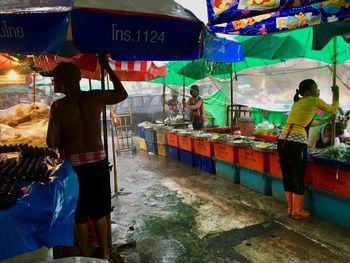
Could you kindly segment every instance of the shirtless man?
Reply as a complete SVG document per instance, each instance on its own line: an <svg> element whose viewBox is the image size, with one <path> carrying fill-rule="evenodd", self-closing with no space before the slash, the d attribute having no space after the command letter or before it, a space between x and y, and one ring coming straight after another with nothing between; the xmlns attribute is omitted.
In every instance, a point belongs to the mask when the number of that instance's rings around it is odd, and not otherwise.
<svg viewBox="0 0 350 263"><path fill-rule="evenodd" d="M88 231L87 220L89 216L94 221L96 230L100 241L101 249L102 253L101 257L105 259L109 259L107 218L111 210L111 194L109 178L108 163L103 147L101 136L100 115L104 106L118 103L126 99L128 95L122 84L109 65L106 57L99 57L99 62L106 70L114 86L114 90L102 91L98 90L86 92L81 91L79 82L81 78L80 70L73 64L65 62L58 64L54 70L44 75L53 77L54 87L54 92L65 93L65 97L54 102L51 107L49 123L47 135L47 146L54 148L58 148L62 158L71 161L78 176L79 184L79 194L75 217L75 222L78 240L80 244L81 254L84 256L90 256L88 248Z"/></svg>

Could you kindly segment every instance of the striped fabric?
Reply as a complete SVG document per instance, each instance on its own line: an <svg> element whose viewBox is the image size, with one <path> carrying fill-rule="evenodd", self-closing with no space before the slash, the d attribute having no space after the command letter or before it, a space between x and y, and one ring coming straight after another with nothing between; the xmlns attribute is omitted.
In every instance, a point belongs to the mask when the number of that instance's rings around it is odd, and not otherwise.
<svg viewBox="0 0 350 263"><path fill-rule="evenodd" d="M291 133L290 133L287 139L289 141L291 141L301 143L307 144L307 136L299 134ZM286 133L282 132L279 137L279 139L285 140L286 138Z"/></svg>
<svg viewBox="0 0 350 263"><path fill-rule="evenodd" d="M150 68L152 64L152 61L111 61L110 63L111 67L113 70L122 71L134 71L147 72Z"/></svg>
<svg viewBox="0 0 350 263"><path fill-rule="evenodd" d="M78 166L84 164L96 162L103 160L106 158L106 154L105 151L95 151L97 152L93 152L83 153L79 154L65 155L63 159L65 160L69 160L71 161L73 166Z"/></svg>

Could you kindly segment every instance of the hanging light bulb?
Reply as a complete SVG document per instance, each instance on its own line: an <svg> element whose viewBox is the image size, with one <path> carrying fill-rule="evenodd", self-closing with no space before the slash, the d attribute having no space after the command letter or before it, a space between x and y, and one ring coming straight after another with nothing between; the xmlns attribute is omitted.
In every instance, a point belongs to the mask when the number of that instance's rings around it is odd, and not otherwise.
<svg viewBox="0 0 350 263"><path fill-rule="evenodd" d="M18 78L18 73L16 71L12 70L10 70L7 74L7 76L8 80L13 81L17 80Z"/></svg>

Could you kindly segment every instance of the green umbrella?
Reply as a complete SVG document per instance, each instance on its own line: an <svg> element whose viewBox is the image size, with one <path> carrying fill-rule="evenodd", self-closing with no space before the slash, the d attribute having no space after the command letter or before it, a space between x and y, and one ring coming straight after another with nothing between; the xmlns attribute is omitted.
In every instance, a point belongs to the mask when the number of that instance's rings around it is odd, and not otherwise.
<svg viewBox="0 0 350 263"><path fill-rule="evenodd" d="M248 57L264 59L281 60L287 60L293 58L307 58L322 62L329 64L333 64L334 52L333 40L328 43L323 49L318 51L312 49L313 41L313 31L311 27L303 29L295 30L280 34L273 34L258 36L237 36L235 39L242 43L246 59ZM336 45L337 53L337 63L340 64L350 59L350 53L348 52L349 44L342 38L338 36Z"/></svg>
<svg viewBox="0 0 350 263"><path fill-rule="evenodd" d="M183 84L183 76L173 71L168 69L167 75L165 77L161 77L147 82L165 84L169 85L173 85L182 86ZM186 84L189 85L190 85L196 82L197 80L189 78L186 78Z"/></svg>

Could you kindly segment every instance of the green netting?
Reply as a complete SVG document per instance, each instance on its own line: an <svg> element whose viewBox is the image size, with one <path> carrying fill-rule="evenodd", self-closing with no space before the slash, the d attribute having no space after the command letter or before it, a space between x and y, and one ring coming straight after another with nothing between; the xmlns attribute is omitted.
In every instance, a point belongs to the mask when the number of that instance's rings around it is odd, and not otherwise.
<svg viewBox="0 0 350 263"><path fill-rule="evenodd" d="M223 126L225 126L226 114L226 107L231 104L229 100L226 96L221 90L220 90L211 96L212 97L203 98L204 104L204 109L205 111L210 113L215 119L214 120L214 125L222 127Z"/></svg>

